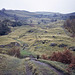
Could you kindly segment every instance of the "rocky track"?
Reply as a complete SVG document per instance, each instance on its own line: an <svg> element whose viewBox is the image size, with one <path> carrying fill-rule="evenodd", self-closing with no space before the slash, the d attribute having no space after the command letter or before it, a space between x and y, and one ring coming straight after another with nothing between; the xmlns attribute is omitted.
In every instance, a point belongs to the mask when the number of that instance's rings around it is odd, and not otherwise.
<svg viewBox="0 0 75 75"><path fill-rule="evenodd" d="M69 75L67 74L62 73L64 72L59 71L53 67L45 63L38 61L34 59L31 59L30 62L34 63L32 64L38 65L39 68L38 68L41 72L42 74L41 75ZM26 75L34 75L36 74L33 74L31 68L29 68L27 61L26 64ZM55 74L50 73L50 71L51 69L53 73L54 71ZM38 74L36 75L40 75L41 74Z"/></svg>

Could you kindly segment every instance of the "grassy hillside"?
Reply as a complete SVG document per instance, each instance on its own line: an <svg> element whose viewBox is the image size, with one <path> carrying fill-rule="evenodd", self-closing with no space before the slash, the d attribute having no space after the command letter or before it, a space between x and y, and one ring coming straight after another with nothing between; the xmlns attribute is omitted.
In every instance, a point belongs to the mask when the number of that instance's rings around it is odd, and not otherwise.
<svg viewBox="0 0 75 75"><path fill-rule="evenodd" d="M12 28L12 32L9 34L4 36L0 36L0 41L1 39L0 45L4 45L9 44L12 42L18 42L21 46L21 52L22 50L21 54L23 51L23 56L26 51L27 54L27 51L32 52L29 54L33 53L31 54L38 54L40 55L45 54L49 55L53 53L52 52L56 51L60 51L64 50L64 47L60 47L58 46L62 44L66 45L67 48L74 46L75 46L75 38L73 38L67 35L64 30L62 26L63 26L64 21L56 21L58 22L49 23L51 24L41 25L43 24L33 26L33 27L28 25L19 27ZM24 45L24 50L22 51L24 43L25 45L26 43L27 47L25 46ZM52 43L53 45L53 43L57 45L55 46L51 46Z"/></svg>
<svg viewBox="0 0 75 75"><path fill-rule="evenodd" d="M54 18L50 17L47 15L46 16L42 14L42 17L41 14L37 15L36 13L31 13L27 11L11 10L7 10L3 11L0 11L0 19L2 20L6 18L11 20L10 22L6 22L8 26L11 30L11 32L7 35L0 36L0 75L10 74L13 75L13 74L16 75L45 75L58 75L57 73L61 74L60 73L60 71L56 71L56 69L62 70L63 72L67 72L63 70L69 66L58 62L57 62L45 60L41 60L41 59L38 61L32 59L32 58L37 56L38 54L41 58L42 55L50 56L53 52L60 51L62 52L66 46L68 48L75 54L75 38L70 37L70 33L65 29L64 30L63 24L64 26L64 20L59 19L58 17ZM20 59L15 57L13 57L17 55L15 54L17 53L13 54L14 56L9 56L5 54L9 54L10 51L12 54L12 48L14 52L16 48L17 49L20 49L15 52L19 51L21 55L20 56L24 59ZM13 27L11 23L14 22L18 22L20 21L22 25L20 26L16 25L18 26ZM72 69L72 75L74 75L74 71ZM46 13L44 14L48 14L50 13ZM52 67L50 66L51 64L52 66ZM30 59L31 57L31 61ZM53 67L53 71L52 69ZM27 57L29 58L26 58Z"/></svg>
<svg viewBox="0 0 75 75"><path fill-rule="evenodd" d="M7 14L14 15L14 14L19 17L28 17L36 15L35 13L30 12L26 11L14 10L6 10L5 13Z"/></svg>
<svg viewBox="0 0 75 75"><path fill-rule="evenodd" d="M67 75L72 74L70 75L75 75L75 70L73 69L69 70L72 72L68 72L67 67L68 69L68 64L64 64L59 62L46 60L40 59L36 61L34 60L30 60L30 58L28 58L20 59L15 57L9 56L5 54L0 54L0 75L9 75L7 74L12 75L40 75L38 74L43 75L43 74L46 75L59 75L57 74L61 75L59 74Z"/></svg>
<svg viewBox="0 0 75 75"><path fill-rule="evenodd" d="M25 63L24 65L25 61L26 60L20 59L6 55L0 54L0 75L9 75L7 74L12 75L17 75L15 74L20 75L26 75L25 68Z"/></svg>
<svg viewBox="0 0 75 75"><path fill-rule="evenodd" d="M57 62L52 61L40 60L39 61L31 60L28 58L23 59L19 59L15 57L7 56L9 55L0 54L0 75L9 75L7 74L12 75L44 75L42 74L47 75L58 75L60 73L61 75L61 72L57 70L57 71L49 65L51 64L57 68L58 69L62 71L62 73L66 75L67 72L68 74L68 72L64 70L66 69L68 65L67 65ZM70 75L74 75L74 71L73 73Z"/></svg>
<svg viewBox="0 0 75 75"><path fill-rule="evenodd" d="M0 10L0 20L8 19L15 20L15 15L18 19L18 20L22 21L27 20L30 18L48 18L51 19L49 18L54 19L66 19L71 15L75 15L75 13L64 14L53 12L31 12L23 10L9 10L4 9Z"/></svg>

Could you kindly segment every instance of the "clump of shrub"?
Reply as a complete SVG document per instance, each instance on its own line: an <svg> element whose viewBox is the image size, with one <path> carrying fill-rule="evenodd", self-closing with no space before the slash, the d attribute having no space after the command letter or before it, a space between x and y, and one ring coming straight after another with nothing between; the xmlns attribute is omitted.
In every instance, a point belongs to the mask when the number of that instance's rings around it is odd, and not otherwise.
<svg viewBox="0 0 75 75"><path fill-rule="evenodd" d="M70 64L72 60L72 54L70 50L65 50L62 52L54 52L51 56L50 60L55 61L61 62L66 64Z"/></svg>
<svg viewBox="0 0 75 75"><path fill-rule="evenodd" d="M71 68L75 69L75 57L71 51L69 50L65 50L62 52L54 52L51 56L50 60L55 61L61 62L67 64L69 64L69 68Z"/></svg>
<svg viewBox="0 0 75 75"><path fill-rule="evenodd" d="M75 15L74 18L71 18L65 21L64 26L71 34L72 32L72 37L75 37Z"/></svg>
<svg viewBox="0 0 75 75"><path fill-rule="evenodd" d="M46 55L42 55L41 58L47 60L48 59Z"/></svg>
<svg viewBox="0 0 75 75"><path fill-rule="evenodd" d="M42 59L48 60L61 62L67 64L69 64L69 68L71 68L75 69L75 57L71 51L69 50L65 50L62 52L53 52L53 54L49 57L45 56L47 55L42 55Z"/></svg>
<svg viewBox="0 0 75 75"><path fill-rule="evenodd" d="M0 20L0 35L5 35L9 33L10 31L11 33L11 29L10 29L5 21L3 21L1 22Z"/></svg>
<svg viewBox="0 0 75 75"><path fill-rule="evenodd" d="M16 47L13 48L9 50L8 50L7 54L12 56L19 57L20 57L20 48L14 48Z"/></svg>
<svg viewBox="0 0 75 75"><path fill-rule="evenodd" d="M73 56L72 59L71 64L70 62L69 68L71 68L75 69L75 56Z"/></svg>

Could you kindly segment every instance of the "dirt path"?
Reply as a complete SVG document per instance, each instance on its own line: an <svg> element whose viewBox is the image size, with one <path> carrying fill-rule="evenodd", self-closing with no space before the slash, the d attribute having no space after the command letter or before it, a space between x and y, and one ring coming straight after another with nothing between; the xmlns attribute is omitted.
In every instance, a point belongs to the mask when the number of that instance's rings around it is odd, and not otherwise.
<svg viewBox="0 0 75 75"><path fill-rule="evenodd" d="M56 75L67 75L69 74L64 74L64 73L59 71L53 67L45 63L38 61L37 61L34 59L29 60L34 64L38 66L40 68L37 68L41 71L42 75L53 75L55 74L51 74L50 71L51 69L53 73L54 71L56 74L54 75L58 74ZM28 63L26 63L26 75L33 75L32 72L31 68L28 66Z"/></svg>
<svg viewBox="0 0 75 75"><path fill-rule="evenodd" d="M31 60L33 62L38 65L44 67L42 66L47 67L55 72L59 75L64 75L64 74L56 70L56 69L49 65L45 63L43 63L39 61Z"/></svg>
<svg viewBox="0 0 75 75"><path fill-rule="evenodd" d="M26 75L33 75L31 70L27 62L26 63Z"/></svg>

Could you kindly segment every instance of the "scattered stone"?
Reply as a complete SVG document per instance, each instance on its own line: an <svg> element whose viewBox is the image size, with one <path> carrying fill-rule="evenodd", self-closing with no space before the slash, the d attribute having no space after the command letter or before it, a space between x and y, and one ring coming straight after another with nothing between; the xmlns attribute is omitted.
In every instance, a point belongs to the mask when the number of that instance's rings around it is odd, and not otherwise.
<svg viewBox="0 0 75 75"><path fill-rule="evenodd" d="M23 46L23 50L27 50L29 48L26 48L30 46L26 43L24 43Z"/></svg>
<svg viewBox="0 0 75 75"><path fill-rule="evenodd" d="M47 42L43 41L42 44L45 44Z"/></svg>
<svg viewBox="0 0 75 75"><path fill-rule="evenodd" d="M41 58L39 57L41 56L37 55L37 59Z"/></svg>
<svg viewBox="0 0 75 75"><path fill-rule="evenodd" d="M54 38L56 38L56 36L51 36Z"/></svg>
<svg viewBox="0 0 75 75"><path fill-rule="evenodd" d="M26 42L25 44L24 42L23 47L29 47L29 46Z"/></svg>
<svg viewBox="0 0 75 75"><path fill-rule="evenodd" d="M50 46L57 46L57 44L55 43L51 43Z"/></svg>
<svg viewBox="0 0 75 75"><path fill-rule="evenodd" d="M19 46L20 46L20 44L16 42L11 42L10 45Z"/></svg>
<svg viewBox="0 0 75 75"><path fill-rule="evenodd" d="M16 46L20 46L20 44L16 42L11 42L11 43L6 45L6 46L11 47Z"/></svg>
<svg viewBox="0 0 75 75"><path fill-rule="evenodd" d="M69 50L75 51L75 46L71 47L69 47Z"/></svg>
<svg viewBox="0 0 75 75"><path fill-rule="evenodd" d="M38 49L42 47L40 47L35 47L35 49Z"/></svg>
<svg viewBox="0 0 75 75"><path fill-rule="evenodd" d="M27 32L31 33L35 31L34 30L30 30Z"/></svg>
<svg viewBox="0 0 75 75"><path fill-rule="evenodd" d="M3 48L7 45L0 45L1 48Z"/></svg>
<svg viewBox="0 0 75 75"><path fill-rule="evenodd" d="M58 45L58 47L65 47L69 46L65 44L62 44Z"/></svg>
<svg viewBox="0 0 75 75"><path fill-rule="evenodd" d="M35 43L35 44L32 45L34 46L39 45Z"/></svg>
<svg viewBox="0 0 75 75"><path fill-rule="evenodd" d="M47 31L44 32L47 33Z"/></svg>
<svg viewBox="0 0 75 75"><path fill-rule="evenodd" d="M29 50L29 48L27 47L23 47L23 50Z"/></svg>
<svg viewBox="0 0 75 75"><path fill-rule="evenodd" d="M43 44L50 42L50 40L43 40L42 43Z"/></svg>
<svg viewBox="0 0 75 75"><path fill-rule="evenodd" d="M17 42L11 42L10 44L4 45L0 45L1 48L8 47L19 46L21 45Z"/></svg>
<svg viewBox="0 0 75 75"><path fill-rule="evenodd" d="M46 44L50 42L50 40L39 40L35 41L36 42L32 45L35 46L41 44Z"/></svg>

